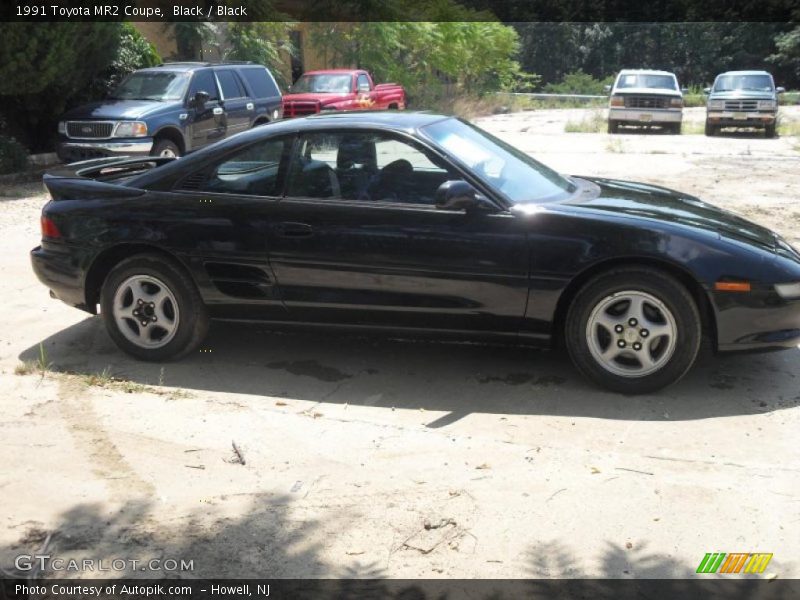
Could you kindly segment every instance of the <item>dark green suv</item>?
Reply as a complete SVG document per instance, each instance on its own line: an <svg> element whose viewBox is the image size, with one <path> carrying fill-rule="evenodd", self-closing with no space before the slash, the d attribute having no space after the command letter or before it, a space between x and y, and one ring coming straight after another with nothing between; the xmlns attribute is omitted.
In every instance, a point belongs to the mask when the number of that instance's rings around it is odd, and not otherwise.
<svg viewBox="0 0 800 600"><path fill-rule="evenodd" d="M765 130L766 137L775 137L778 111L778 95L784 92L784 88L775 87L772 75L765 71L731 71L717 75L712 88L706 88L705 91L708 95L705 134L709 136L717 135L722 128L733 127L761 128Z"/></svg>

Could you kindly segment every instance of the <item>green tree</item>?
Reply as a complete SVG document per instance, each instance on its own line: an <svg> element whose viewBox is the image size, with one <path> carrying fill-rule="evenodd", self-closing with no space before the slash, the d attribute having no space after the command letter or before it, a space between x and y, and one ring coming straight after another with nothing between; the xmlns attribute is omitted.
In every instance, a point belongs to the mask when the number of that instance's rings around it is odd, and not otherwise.
<svg viewBox="0 0 800 600"><path fill-rule="evenodd" d="M294 54L295 50L291 43L290 34L295 24L288 22L243 22L230 24L228 30L228 41L230 48L223 58L227 59L252 61L267 66L280 85L285 89L291 82L286 80L284 73L285 54Z"/></svg>
<svg viewBox="0 0 800 600"><path fill-rule="evenodd" d="M32 150L40 150L50 147L55 135L58 116L69 106L84 99L91 88L96 76L109 68L117 56L123 31L122 23L60 22L43 25L35 23L5 23L0 41L0 101L2 105L0 124L4 132L15 137Z"/></svg>

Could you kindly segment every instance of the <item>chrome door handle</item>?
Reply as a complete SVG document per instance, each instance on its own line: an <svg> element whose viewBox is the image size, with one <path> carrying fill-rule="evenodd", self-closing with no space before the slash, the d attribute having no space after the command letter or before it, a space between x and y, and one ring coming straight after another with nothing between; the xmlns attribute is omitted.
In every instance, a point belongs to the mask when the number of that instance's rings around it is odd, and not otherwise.
<svg viewBox="0 0 800 600"><path fill-rule="evenodd" d="M252 110L254 109L254 105L252 102L248 102L246 105L247 110Z"/></svg>
<svg viewBox="0 0 800 600"><path fill-rule="evenodd" d="M223 108L219 107L214 107L212 111L213 114L216 115L222 115L224 111L223 112Z"/></svg>

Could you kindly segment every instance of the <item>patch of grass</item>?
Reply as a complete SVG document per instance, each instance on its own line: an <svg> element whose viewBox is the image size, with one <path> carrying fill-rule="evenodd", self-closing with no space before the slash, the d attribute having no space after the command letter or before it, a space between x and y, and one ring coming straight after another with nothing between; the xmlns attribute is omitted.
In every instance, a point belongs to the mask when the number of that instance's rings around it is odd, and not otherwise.
<svg viewBox="0 0 800 600"><path fill-rule="evenodd" d="M800 136L800 121L788 121L779 119L777 130L780 136Z"/></svg>
<svg viewBox="0 0 800 600"><path fill-rule="evenodd" d="M683 135L690 135L705 134L705 122L698 122L690 121L692 122L683 121L681 130Z"/></svg>
<svg viewBox="0 0 800 600"><path fill-rule="evenodd" d="M88 387L97 387L132 394L137 394L148 393L165 397L171 400L192 397L190 393L182 389L167 390L122 378L113 375L110 367L105 367L100 373L78 374L74 374ZM164 375L163 366L159 376L159 385L163 385Z"/></svg>
<svg viewBox="0 0 800 600"><path fill-rule="evenodd" d="M48 359L47 352L43 344L39 343L39 355L37 359L25 361L15 367L14 373L17 375L21 375L38 374L42 377L52 369L52 364Z"/></svg>
<svg viewBox="0 0 800 600"><path fill-rule="evenodd" d="M622 140L616 139L610 139L606 145L606 151L613 153L625 153L626 151L625 147Z"/></svg>
<svg viewBox="0 0 800 600"><path fill-rule="evenodd" d="M570 133L599 133L607 131L607 121L602 111L594 111L579 121L567 121L563 131Z"/></svg>

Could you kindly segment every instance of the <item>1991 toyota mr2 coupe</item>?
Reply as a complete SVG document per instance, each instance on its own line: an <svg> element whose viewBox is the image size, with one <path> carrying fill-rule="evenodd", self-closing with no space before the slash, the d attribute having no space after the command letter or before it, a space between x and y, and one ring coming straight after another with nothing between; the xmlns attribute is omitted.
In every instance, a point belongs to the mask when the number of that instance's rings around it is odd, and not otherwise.
<svg viewBox="0 0 800 600"><path fill-rule="evenodd" d="M108 158L73 164L44 176L51 198L41 213L42 243L31 252L33 269L55 298L93 314L100 312L111 337L123 350L145 361L173 359L197 350L212 319L381 331L406 337L420 335L506 341L547 346L564 343L579 371L600 385L624 393L646 393L679 380L693 364L704 335L718 352L795 347L800 343L800 253L773 232L685 194L646 184L560 175L479 128L456 118L424 113L371 112L330 114L275 122L226 139L184 158Z"/></svg>

